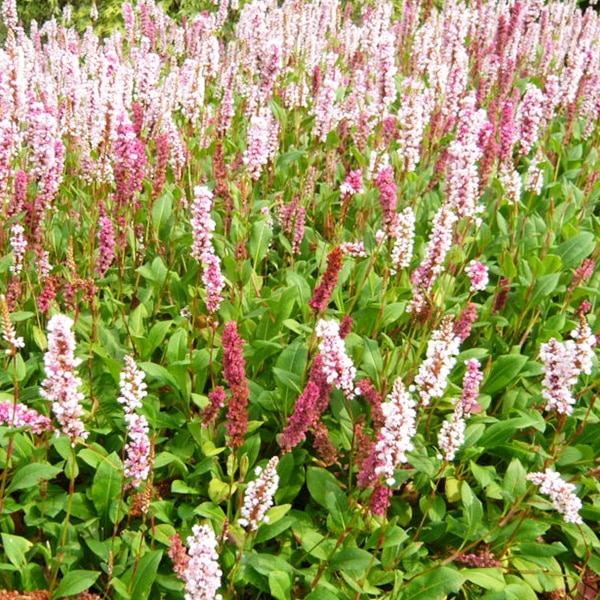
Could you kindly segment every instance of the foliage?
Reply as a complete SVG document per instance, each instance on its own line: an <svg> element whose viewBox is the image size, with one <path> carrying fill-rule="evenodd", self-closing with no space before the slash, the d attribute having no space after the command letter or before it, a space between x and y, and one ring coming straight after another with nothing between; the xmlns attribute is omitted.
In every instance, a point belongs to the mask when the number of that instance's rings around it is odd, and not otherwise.
<svg viewBox="0 0 600 600"><path fill-rule="evenodd" d="M597 329L600 160L598 149L600 86L599 19L572 4L443 3L381 3L354 7L333 1L220 3L193 17L184 3L164 5L185 19L178 22L149 0L124 9L121 28L102 37L54 20L40 26L38 39L3 15L9 30L0 58L0 148L2 337L6 353L0 379L0 590L46 590L51 599L90 593L113 599L182 598L191 571L218 578L223 598L513 599L590 596L600 565L600 508L597 363L590 329ZM81 406L85 435L65 436L65 419L78 419ZM542 494L545 470L559 473L563 483ZM57 314L68 315L60 336L49 322ZM115 25L114 11L100 22Z"/></svg>

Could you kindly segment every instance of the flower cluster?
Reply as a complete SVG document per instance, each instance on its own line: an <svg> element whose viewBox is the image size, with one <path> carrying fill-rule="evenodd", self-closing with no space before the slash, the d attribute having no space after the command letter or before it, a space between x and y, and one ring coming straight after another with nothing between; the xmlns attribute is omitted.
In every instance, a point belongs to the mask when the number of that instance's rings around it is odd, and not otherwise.
<svg viewBox="0 0 600 600"><path fill-rule="evenodd" d="M445 316L440 329L434 331L428 344L426 354L426 358L421 365L415 379L415 387L424 406L429 404L431 398L437 398L442 396L447 385L450 372L454 365L459 352L460 340L454 333L451 318Z"/></svg>
<svg viewBox="0 0 600 600"><path fill-rule="evenodd" d="M304 237L304 230L306 215L306 209L300 205L300 197L296 196L289 204L285 204L279 207L277 213L277 217L279 225L287 235L291 237L292 252L297 255L300 251L300 246Z"/></svg>
<svg viewBox="0 0 600 600"><path fill-rule="evenodd" d="M340 335L340 326L336 321L332 320L327 321L320 318L315 329L316 334L321 340L319 344L319 351L323 358L323 370L327 377L327 382L340 388L349 399L355 397L355 390L354 381L356 374L356 369L347 354L345 348L344 343Z"/></svg>
<svg viewBox="0 0 600 600"><path fill-rule="evenodd" d="M309 381L302 393L298 398L296 402L294 412L289 419L288 425L284 429L279 439L279 444L284 452L289 451L305 439L307 430L309 429L319 416L318 408L319 388L313 381Z"/></svg>
<svg viewBox="0 0 600 600"><path fill-rule="evenodd" d="M438 436L438 445L446 461L450 461L454 460L455 454L464 442L466 425L462 402L458 402L456 405L450 421L444 421Z"/></svg>
<svg viewBox="0 0 600 600"><path fill-rule="evenodd" d="M583 522L579 512L582 506L581 500L575 494L575 486L563 480L559 473L548 468L543 472L536 472L528 474L526 479L541 487L540 492L549 496L556 510L564 515L565 522L579 524Z"/></svg>
<svg viewBox="0 0 600 600"><path fill-rule="evenodd" d="M238 524L252 532L257 530L261 522L269 523L266 514L273 504L273 499L279 484L279 477L277 471L277 467L279 460L277 456L273 456L269 461L264 469L258 466L255 470L256 479L248 483L244 496L244 501L241 511L241 517L238 521Z"/></svg>
<svg viewBox="0 0 600 600"><path fill-rule="evenodd" d="M45 431L51 431L52 427L50 419L34 410L27 407L21 404L9 400L5 401L0 401L0 425L5 425L11 427L29 427L33 433L39 434Z"/></svg>
<svg viewBox="0 0 600 600"><path fill-rule="evenodd" d="M277 139L279 127L270 109L265 106L256 114L251 117L247 133L247 149L244 153L243 160L245 165L247 165L250 177L254 180L258 179L264 167L275 153L277 149Z"/></svg>
<svg viewBox="0 0 600 600"><path fill-rule="evenodd" d="M464 362L468 369L463 377L461 403L465 415L481 412L481 407L478 402L479 390L481 382L483 378L483 374L481 370L481 363L476 359L470 359Z"/></svg>
<svg viewBox="0 0 600 600"><path fill-rule="evenodd" d="M384 419L384 425L380 430L374 450L376 464L374 470L376 475L385 477L389 486L394 484L394 472L398 465L408 461L406 453L413 448L412 439L416 432L416 404L405 388L399 377L394 382L392 390L388 397L388 401L381 404L381 409Z"/></svg>
<svg viewBox="0 0 600 600"><path fill-rule="evenodd" d="M223 359L223 369L224 377L229 387L231 395L228 405L226 429L230 438L230 445L235 449L240 447L247 429L248 420L247 409L249 397L249 390L245 370L245 361L243 357L243 347L244 341L238 333L237 325L233 320L225 324L222 340L224 354Z"/></svg>
<svg viewBox="0 0 600 600"><path fill-rule="evenodd" d="M10 271L15 274L19 274L23 267L23 262L28 244L24 234L24 228L20 223L16 223L11 226L11 235L9 240L13 255L13 263L10 267Z"/></svg>
<svg viewBox="0 0 600 600"><path fill-rule="evenodd" d="M363 192L362 174L360 170L351 170L347 175L344 181L340 187L340 192L342 199L350 198L355 195Z"/></svg>
<svg viewBox="0 0 600 600"><path fill-rule="evenodd" d="M178 536L173 537L169 555L174 564L174 570L177 575L185 584L185 600L221 600L222 596L218 592L221 585L222 572L218 563L217 540L213 530L207 525L193 525L192 530L192 535L187 538L188 549L186 554L185 549Z"/></svg>
<svg viewBox="0 0 600 600"><path fill-rule="evenodd" d="M414 286L412 291L413 297L407 308L407 312L421 313L426 305L426 294L430 292L437 277L442 271L444 261L452 245L453 229L458 217L447 204L443 204L436 214L433 219L433 228L425 251L425 255L421 264L411 275L411 282Z"/></svg>
<svg viewBox="0 0 600 600"><path fill-rule="evenodd" d="M343 260L343 252L340 246L336 246L329 254L327 258L327 267L320 282L315 288L312 296L309 302L309 306L316 315L325 310L330 301L333 292L337 283Z"/></svg>
<svg viewBox="0 0 600 600"><path fill-rule="evenodd" d="M103 202L100 205L100 215L98 219L98 237L99 249L98 260L96 266L96 272L102 277L111 265L115 257L115 250L116 242L114 228L112 221L107 215Z"/></svg>
<svg viewBox="0 0 600 600"><path fill-rule="evenodd" d="M472 260L466 268L465 271L470 280L470 292L474 293L477 291L485 291L486 287L489 282L489 278L488 269L485 265L478 261Z"/></svg>
<svg viewBox="0 0 600 600"><path fill-rule="evenodd" d="M2 328L2 338L9 344L10 348L6 349L6 354L12 354L25 346L24 339L21 337L16 335L16 331L14 326L10 319L10 315L6 299L4 295L0 295L0 305Z"/></svg>
<svg viewBox="0 0 600 600"><path fill-rule="evenodd" d="M593 351L596 340L585 320L585 317L581 316L580 325L570 334L574 339L560 342L553 338L540 346L540 357L544 364L543 369L545 376L542 382L542 395L547 401L545 410L568 415L572 413L575 402L571 389L575 384L581 372L591 374Z"/></svg>
<svg viewBox="0 0 600 600"><path fill-rule="evenodd" d="M397 204L397 187L394 181L394 173L391 166L386 166L379 171L376 177L375 182L379 192L380 203L382 215L383 229L388 236L392 237L397 229L397 214L396 210Z"/></svg>
<svg viewBox="0 0 600 600"><path fill-rule="evenodd" d="M362 241L358 241L356 242L344 242L340 244L340 248L345 255L358 258L367 257L367 253Z"/></svg>
<svg viewBox="0 0 600 600"><path fill-rule="evenodd" d="M48 335L48 349L44 356L46 378L42 381L40 395L52 403L52 410L64 433L70 437L73 446L77 438L87 439L88 434L82 422L83 410L80 403L85 397L77 390L81 385L81 380L75 373L75 369L82 361L74 356L76 344L75 337L71 329L74 321L66 315L56 314L50 320L47 325Z"/></svg>
<svg viewBox="0 0 600 600"><path fill-rule="evenodd" d="M126 365L120 376L120 396L116 399L124 408L126 421L128 428L128 441L125 448L127 456L124 467L125 476L132 478L131 485L137 489L149 476L151 465L151 446L148 434L149 430L147 419L142 415L137 414L135 410L141 408L143 399L146 395L147 385L143 382L144 373L137 368L134 359L130 356L125 356Z"/></svg>
<svg viewBox="0 0 600 600"><path fill-rule="evenodd" d="M403 268L407 268L410 264L413 253L416 220L414 212L409 206L397 215L395 230L391 233L394 240L394 245L391 253L392 269L392 273L398 271Z"/></svg>
<svg viewBox="0 0 600 600"><path fill-rule="evenodd" d="M212 314L217 312L222 301L221 294L225 284L220 265L220 260L214 250L212 243L212 236L216 225L210 214L213 198L212 192L205 186L195 186L194 191L194 198L192 204L192 216L190 220L193 234L193 239L191 255L203 265L202 279L207 293L206 303L208 311Z"/></svg>

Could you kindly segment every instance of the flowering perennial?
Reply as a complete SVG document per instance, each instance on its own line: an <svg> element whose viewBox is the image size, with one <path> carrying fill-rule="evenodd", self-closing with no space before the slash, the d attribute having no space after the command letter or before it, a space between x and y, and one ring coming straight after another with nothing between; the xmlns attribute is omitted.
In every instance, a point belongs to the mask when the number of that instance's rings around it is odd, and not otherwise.
<svg viewBox="0 0 600 600"><path fill-rule="evenodd" d="M194 197L191 210L192 214L191 221L193 239L191 255L203 265L202 279L205 286L207 296L206 303L208 311L212 314L218 311L222 300L221 293L225 285L224 279L220 267L220 260L214 250L212 243L212 236L216 225L210 214L213 198L212 192L205 186L195 186L194 191Z"/></svg>
<svg viewBox="0 0 600 600"><path fill-rule="evenodd" d="M352 170L347 175L340 187L340 192L342 199L346 199L363 192L363 183L361 170Z"/></svg>
<svg viewBox="0 0 600 600"><path fill-rule="evenodd" d="M14 223L11 227L10 245L12 249L13 257L13 263L10 267L10 271L15 274L18 274L22 271L25 254L28 244L24 234L24 227L19 223Z"/></svg>
<svg viewBox="0 0 600 600"><path fill-rule="evenodd" d="M575 384L580 373L590 374L592 366L593 347L596 343L596 338L591 332L583 316L581 318L580 325L570 334L574 339L559 342L554 337L540 347L540 357L544 364L543 369L545 376L542 382L542 395L547 401L545 410L568 415L572 413L575 402L571 389Z"/></svg>
<svg viewBox="0 0 600 600"><path fill-rule="evenodd" d="M14 325L11 321L8 306L4 295L0 295L0 305L2 328L2 338L9 344L10 348L6 349L6 354L12 354L25 346L24 339L21 337L16 335L16 331Z"/></svg>
<svg viewBox="0 0 600 600"><path fill-rule="evenodd" d="M486 287L489 282L489 278L488 269L485 265L478 261L472 260L466 268L465 271L470 280L470 292L474 293L477 291L485 291Z"/></svg>
<svg viewBox="0 0 600 600"><path fill-rule="evenodd" d="M50 419L34 410L27 407L22 404L9 400L5 401L0 401L0 425L5 425L11 427L29 427L33 433L39 434L45 431L51 431L52 427Z"/></svg>
<svg viewBox="0 0 600 600"><path fill-rule="evenodd" d="M483 378L483 374L481 370L481 363L476 359L470 359L464 362L468 369L463 378L462 387L463 385L461 400L462 407L465 415L481 412L481 407L477 401L480 385Z"/></svg>
<svg viewBox="0 0 600 600"><path fill-rule="evenodd" d="M579 524L583 522L579 512L582 506L581 500L575 494L575 486L563 480L559 473L548 468L543 472L536 472L528 474L526 479L541 487L540 492L549 496L556 510L564 515L565 522Z"/></svg>
<svg viewBox="0 0 600 600"><path fill-rule="evenodd" d="M433 332L427 347L426 358L421 365L415 379L415 387L424 406L429 404L431 398L437 398L442 396L447 386L449 374L455 363L459 352L460 340L454 333L451 318L447 317L443 320L441 328Z"/></svg>
<svg viewBox="0 0 600 600"><path fill-rule="evenodd" d="M332 320L327 321L320 318L315 329L317 336L322 339L319 344L319 351L323 358L323 370L327 378L327 382L340 388L349 399L355 396L355 390L354 381L356 374L356 369L347 354L345 348L344 343L340 335L340 326L336 321Z"/></svg>
<svg viewBox="0 0 600 600"><path fill-rule="evenodd" d="M450 421L444 421L438 436L438 445L444 457L448 462L454 460L456 452L464 444L466 424L462 402L457 402Z"/></svg>
<svg viewBox="0 0 600 600"><path fill-rule="evenodd" d="M193 525L192 530L192 535L187 538L188 549L187 554L177 535L173 540L168 553L174 563L174 571L185 584L185 600L221 600L222 596L218 592L221 585L222 572L218 563L217 540L213 530L207 525Z"/></svg>
<svg viewBox="0 0 600 600"><path fill-rule="evenodd" d="M249 390L245 370L245 361L243 357L243 347L244 341L238 333L237 325L233 320L225 324L222 340L224 354L222 359L224 377L229 387L231 395L228 405L226 429L230 438L230 444L235 449L242 445L248 422L247 408L249 397Z"/></svg>
<svg viewBox="0 0 600 600"><path fill-rule="evenodd" d="M137 414L135 410L141 408L143 399L146 395L147 387L143 380L145 375L136 365L134 359L130 356L125 356L126 367L120 374L120 396L116 399L124 408L126 421L128 428L128 441L125 448L127 456L124 467L125 476L132 478L131 485L137 489L149 476L151 465L151 446L148 434L149 428L147 420L145 416Z"/></svg>
<svg viewBox="0 0 600 600"><path fill-rule="evenodd" d="M89 436L82 423L83 410L80 403L85 396L77 390L81 385L81 380L75 373L75 368L81 363L81 359L75 358L74 353L76 344L75 337L72 331L73 321L70 317L60 314L55 314L47 324L48 336L48 349L44 356L46 378L42 381L40 395L52 403L52 410L64 433L70 437L73 446L77 438L85 439Z"/></svg>
<svg viewBox="0 0 600 600"><path fill-rule="evenodd" d="M392 271L395 272L409 266L412 258L415 233L415 226L416 220L414 212L409 206L397 215L395 231L391 234L394 240L394 245L391 253L392 267Z"/></svg>
<svg viewBox="0 0 600 600"><path fill-rule="evenodd" d="M241 511L241 517L238 521L238 524L252 532L257 530L261 522L269 523L266 514L273 504L273 498L278 487L279 483L279 477L277 471L277 467L279 460L277 456L273 456L269 461L265 468L257 467L255 471L257 479L248 483L244 496L244 501Z"/></svg>
<svg viewBox="0 0 600 600"><path fill-rule="evenodd" d="M309 306L315 314L324 311L329 303L337 282L342 265L343 259L343 252L340 246L336 246L329 254L327 258L327 267L320 282L315 288L312 296L309 302Z"/></svg>
<svg viewBox="0 0 600 600"><path fill-rule="evenodd" d="M398 465L409 461L405 453L413 449L412 439L416 432L416 404L405 388L400 378L396 378L387 402L382 403L381 408L384 418L384 424L379 433L378 440L374 449L376 464L374 471L376 475L384 476L389 487L394 484L394 472Z"/></svg>
<svg viewBox="0 0 600 600"><path fill-rule="evenodd" d="M319 396L319 387L313 381L309 381L302 393L298 398L295 405L294 412L289 419L288 425L284 429L279 439L279 444L284 451L288 451L292 449L304 440L306 436L306 432L318 418L320 413L317 408Z"/></svg>

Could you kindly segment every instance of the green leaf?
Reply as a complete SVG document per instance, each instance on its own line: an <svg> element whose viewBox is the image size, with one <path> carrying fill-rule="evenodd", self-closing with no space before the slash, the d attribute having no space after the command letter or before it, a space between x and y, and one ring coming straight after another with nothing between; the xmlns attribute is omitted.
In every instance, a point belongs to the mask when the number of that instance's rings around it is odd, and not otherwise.
<svg viewBox="0 0 600 600"><path fill-rule="evenodd" d="M480 568L464 569L460 571L465 578L465 579L486 590L501 591L505 588L506 584L501 567L493 567L491 568Z"/></svg>
<svg viewBox="0 0 600 600"><path fill-rule="evenodd" d="M62 598L79 594L89 589L95 582L100 575L99 571L78 570L68 571L53 594L53 598Z"/></svg>
<svg viewBox="0 0 600 600"><path fill-rule="evenodd" d="M167 346L166 355L167 362L171 363L184 360L189 349L188 340L188 335L186 330L179 328L173 334L170 338Z"/></svg>
<svg viewBox="0 0 600 600"><path fill-rule="evenodd" d="M170 386L174 390L178 390L179 386L177 381L173 375L163 366L150 362L141 362L138 366L150 377L156 380L161 384Z"/></svg>
<svg viewBox="0 0 600 600"><path fill-rule="evenodd" d="M139 561L136 570L135 565L124 577L125 581L130 583L128 587L131 589L131 600L146 600L150 595L151 589L156 577L158 569L163 553L164 552L160 550L146 552Z"/></svg>
<svg viewBox="0 0 600 600"><path fill-rule="evenodd" d="M272 597L278 600L287 600L290 598L291 586L291 579L289 574L283 571L277 570L271 571L268 576L269 588Z"/></svg>
<svg viewBox="0 0 600 600"><path fill-rule="evenodd" d="M34 544L23 537L6 533L1 533L3 549L9 561L18 568L24 568L27 564L26 553Z"/></svg>
<svg viewBox="0 0 600 600"><path fill-rule="evenodd" d="M375 382L379 382L383 368L383 359L380 352L379 347L376 341L368 338L363 338L361 342L363 349L361 365L362 370Z"/></svg>
<svg viewBox="0 0 600 600"><path fill-rule="evenodd" d="M529 428L533 428L543 432L545 427L545 422L542 416L538 413L531 413L531 415L512 418L494 423L487 428L478 443L482 447L488 449L492 449L509 441L514 435L518 429Z"/></svg>
<svg viewBox="0 0 600 600"><path fill-rule="evenodd" d="M147 336L143 338L141 345L143 349L143 359L150 359L153 351L161 345L167 333L173 322L169 320L165 321L160 321L154 324Z"/></svg>
<svg viewBox="0 0 600 600"><path fill-rule="evenodd" d="M158 198L157 198L152 207L152 219L161 240L166 241L170 232L168 226L172 213L172 198L171 193L164 193Z"/></svg>
<svg viewBox="0 0 600 600"><path fill-rule="evenodd" d="M62 470L47 463L31 463L17 468L7 489L5 494L9 494L15 491L32 488L38 486L41 480L51 480Z"/></svg>
<svg viewBox="0 0 600 600"><path fill-rule="evenodd" d="M558 246L556 251L562 259L563 267L567 269L575 268L579 266L583 260L589 256L593 252L596 245L594 233L589 232L581 232L565 241Z"/></svg>
<svg viewBox="0 0 600 600"><path fill-rule="evenodd" d="M553 273L541 276L536 281L534 285L533 290L529 299L529 304L533 306L538 305L541 300L551 295L557 287L560 279L560 273Z"/></svg>
<svg viewBox="0 0 600 600"><path fill-rule="evenodd" d="M187 484L182 480L174 480L171 484L171 492L177 494L182 494L197 495L200 493L198 489L192 487Z"/></svg>
<svg viewBox="0 0 600 600"><path fill-rule="evenodd" d="M418 576L414 579L405 587L397 592L393 597L396 600L441 600L449 594L458 592L464 583L465 579L461 573L448 567L439 567L428 573Z"/></svg>
<svg viewBox="0 0 600 600"><path fill-rule="evenodd" d="M500 355L494 362L482 390L483 393L491 395L507 387L507 385L515 379L528 361L528 357L518 354Z"/></svg>
<svg viewBox="0 0 600 600"><path fill-rule="evenodd" d="M124 482L123 467L120 459L117 454L113 452L101 462L95 475L90 490L90 497L96 509L100 514L105 515L114 524L117 518L122 486Z"/></svg>
<svg viewBox="0 0 600 600"><path fill-rule="evenodd" d="M379 561L374 558L368 551L358 548L346 548L336 552L330 563L329 569L332 571L342 570L351 573L365 573L370 565L378 565Z"/></svg>
<svg viewBox="0 0 600 600"><path fill-rule="evenodd" d="M248 244L249 253L256 271L258 265L266 256L273 234L271 228L266 221L262 220L253 223Z"/></svg>
<svg viewBox="0 0 600 600"><path fill-rule="evenodd" d="M348 503L344 493L341 489L338 481L331 473L324 469L319 467L309 467L307 471L307 484L310 494L315 501L324 508L328 508L332 501L327 496L328 492L339 498L339 504Z"/></svg>
<svg viewBox="0 0 600 600"><path fill-rule="evenodd" d="M504 477L503 488L510 496L513 499L525 493L526 489L526 478L527 472L519 460L515 458L511 462L508 467Z"/></svg>
<svg viewBox="0 0 600 600"><path fill-rule="evenodd" d="M305 598L305 600L339 600L339 596L337 594L326 588L324 583L319 583L319 585L309 594Z"/></svg>
<svg viewBox="0 0 600 600"><path fill-rule="evenodd" d="M463 480L461 486L461 498L464 509L464 515L468 528L468 532L465 533L465 540L467 540L481 527L483 515L483 509L481 501L474 494L466 480Z"/></svg>

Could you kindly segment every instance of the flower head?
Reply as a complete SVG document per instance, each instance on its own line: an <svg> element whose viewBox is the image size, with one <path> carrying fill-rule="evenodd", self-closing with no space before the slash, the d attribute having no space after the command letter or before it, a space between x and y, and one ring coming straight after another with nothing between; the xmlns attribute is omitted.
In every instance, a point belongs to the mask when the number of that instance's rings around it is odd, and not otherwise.
<svg viewBox="0 0 600 600"><path fill-rule="evenodd" d="M333 320L327 320L320 319L317 324L315 330L316 334L321 340L319 344L319 351L323 358L323 370L327 377L327 382L340 388L349 399L355 396L355 390L354 381L356 374L356 369L346 352L343 340L340 335L340 324Z"/></svg>
<svg viewBox="0 0 600 600"><path fill-rule="evenodd" d="M244 503L241 510L241 517L238 521L239 525L252 531L256 531L261 522L268 522L268 518L266 514L273 504L273 498L278 487L279 483L279 477L277 472L278 456L273 456L264 469L257 467L255 471L257 479L248 483L244 497Z"/></svg>
<svg viewBox="0 0 600 600"><path fill-rule="evenodd" d="M564 522L580 524L583 522L579 512L582 506L581 500L575 494L575 486L563 480L559 473L548 468L543 472L536 472L528 474L526 479L541 487L540 492L549 496L556 510L564 515Z"/></svg>
<svg viewBox="0 0 600 600"><path fill-rule="evenodd" d="M206 303L208 311L213 314L219 310L222 299L220 294L225 286L225 282L220 267L220 260L215 251L212 244L213 231L216 225L210 214L213 200L213 193L205 186L195 186L194 191L194 197L191 209L192 215L190 221L192 227L193 239L191 253L192 257L199 261L203 268L202 277L207 296Z"/></svg>
<svg viewBox="0 0 600 600"><path fill-rule="evenodd" d="M75 375L75 368L81 363L80 359L75 358L74 353L76 344L75 337L71 329L74 321L66 315L55 314L48 323L48 349L44 357L46 377L42 382L41 395L52 403L52 410L64 433L70 437L73 446L77 438L86 439L88 435L82 422L83 410L80 403L85 397L78 390L81 384L81 379Z"/></svg>
<svg viewBox="0 0 600 600"><path fill-rule="evenodd" d="M383 475L390 486L394 484L394 472L398 465L408 461L406 452L413 449L412 439L416 432L416 404L405 388L400 378L396 378L387 402L382 403L381 408L384 420L384 426L379 430L378 440L374 449L375 464L374 473L379 476Z"/></svg>
<svg viewBox="0 0 600 600"><path fill-rule="evenodd" d="M138 488L148 478L151 467L151 445L149 437L149 427L146 417L135 413L135 410L142 407L142 401L146 394L147 385L143 382L144 373L137 368L134 359L130 356L125 357L126 366L120 376L120 387L121 395L116 399L124 408L128 432L128 441L125 447L127 457L125 461L124 470L125 476L132 478L131 486Z"/></svg>
<svg viewBox="0 0 600 600"><path fill-rule="evenodd" d="M489 278L488 269L485 265L478 261L472 260L465 270L470 280L470 292L485 291L486 287L489 282Z"/></svg>
<svg viewBox="0 0 600 600"><path fill-rule="evenodd" d="M217 593L221 585L222 572L218 563L217 540L213 531L208 525L194 525L192 529L192 535L187 538L188 549L187 553L178 535L174 536L169 553L170 558L174 563L174 570L177 575L185 584L185 600L221 600L222 596Z"/></svg>

